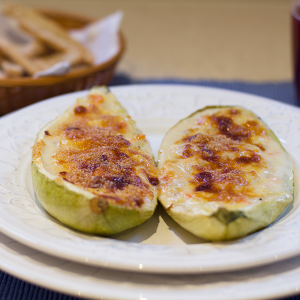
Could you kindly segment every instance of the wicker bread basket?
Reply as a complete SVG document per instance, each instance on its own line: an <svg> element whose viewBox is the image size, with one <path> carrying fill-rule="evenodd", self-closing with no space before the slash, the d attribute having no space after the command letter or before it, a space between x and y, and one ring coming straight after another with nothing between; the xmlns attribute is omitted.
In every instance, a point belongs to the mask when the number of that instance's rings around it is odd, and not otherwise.
<svg viewBox="0 0 300 300"><path fill-rule="evenodd" d="M125 46L124 36L120 33L119 35L120 41L120 50L115 56L105 63L95 66L93 66L78 70L66 75L53 77L43 77L34 79L29 77L19 78L0 79L0 115L2 115L31 104L47 98L71 92L90 88L95 85L105 85L109 83L113 75L115 67L124 52ZM92 21L92 19L85 17L72 15L67 13L52 11L44 11L40 11L50 18L55 20L67 29L80 28Z"/></svg>

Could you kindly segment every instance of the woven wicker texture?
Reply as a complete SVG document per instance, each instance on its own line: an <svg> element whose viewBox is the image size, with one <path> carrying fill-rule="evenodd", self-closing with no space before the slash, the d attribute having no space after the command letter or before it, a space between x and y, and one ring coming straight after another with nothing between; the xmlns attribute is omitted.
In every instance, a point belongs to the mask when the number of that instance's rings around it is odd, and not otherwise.
<svg viewBox="0 0 300 300"><path fill-rule="evenodd" d="M107 85L110 81L114 73L115 66L123 54L125 47L124 35L120 34L120 49L118 53L106 63L97 66L93 66L73 72L64 76L50 77L43 77L35 79L27 77L15 79L0 79L0 115L2 115L44 99L71 92L90 88L95 85ZM80 28L93 20L88 18L53 11L42 11L48 17L55 20L67 29L76 28Z"/></svg>

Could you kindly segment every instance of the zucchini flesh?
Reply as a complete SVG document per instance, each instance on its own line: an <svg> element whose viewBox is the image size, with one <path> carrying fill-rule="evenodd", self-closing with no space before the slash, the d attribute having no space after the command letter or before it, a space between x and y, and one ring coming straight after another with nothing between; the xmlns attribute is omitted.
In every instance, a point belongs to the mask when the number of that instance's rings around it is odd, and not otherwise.
<svg viewBox="0 0 300 300"><path fill-rule="evenodd" d="M69 227L85 232L106 235L114 234L135 226L143 222L153 214L157 203L157 171L150 146L145 136L137 127L135 123L113 95L104 87L99 87L91 90L87 96L80 99L69 109L55 120L47 125L41 130L33 147L32 176L34 189L41 204L51 215Z"/></svg>
<svg viewBox="0 0 300 300"><path fill-rule="evenodd" d="M273 223L293 198L293 166L289 156L273 133L263 121L252 112L242 107L236 106L216 106L205 108L196 112L180 122L168 131L163 140L159 153L159 199L170 216L183 227L198 236L213 241L239 238Z"/></svg>

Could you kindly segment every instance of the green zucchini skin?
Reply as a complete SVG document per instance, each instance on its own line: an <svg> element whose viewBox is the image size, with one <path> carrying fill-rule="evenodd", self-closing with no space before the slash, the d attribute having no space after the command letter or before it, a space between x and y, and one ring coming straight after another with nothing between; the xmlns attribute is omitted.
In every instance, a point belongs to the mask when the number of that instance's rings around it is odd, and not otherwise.
<svg viewBox="0 0 300 300"><path fill-rule="evenodd" d="M142 223L152 216L156 207L154 205L152 209L129 209L122 206L107 202L105 198L97 197L88 197L69 189L64 183L50 179L40 170L36 164L32 163L31 169L34 189L39 201L49 214L65 225L71 228L82 232L106 236L121 232L125 230L136 226ZM90 205L93 200L104 204L100 205L105 208L99 213L95 213Z"/></svg>
<svg viewBox="0 0 300 300"><path fill-rule="evenodd" d="M114 194L111 190L107 191L102 189L101 193L72 183L60 176L60 172L56 169L53 170L51 165L47 159L52 157L53 153L47 154L47 145L51 144L60 144L55 140L51 142L51 138L56 138L56 133L60 127L77 118L76 113L76 107L85 107L88 112L92 100L89 100L89 96L99 96L100 102L93 102L92 105L98 105L100 112L104 111L106 118L109 113L113 116L122 117L123 122L127 122L128 129L124 134L124 139L131 140L129 144L131 150L147 157L149 167L146 171L153 170L156 172L154 158L149 144L145 138L135 140L135 136L144 137L141 131L137 128L136 124L128 115L126 111L106 87L95 87L90 91L88 96L78 99L76 104L71 107L64 113L56 119L45 126L38 134L35 145L33 147L33 154L31 166L31 171L33 187L39 201L48 213L63 224L71 228L82 232L106 236L115 234L136 226L145 221L153 215L157 204L157 187L152 185L144 178L139 178L150 191L143 199L143 204L129 205L123 198L123 190L119 190L118 199L114 201ZM88 119L87 121L99 120L100 113L93 119ZM62 143L71 140L66 138ZM138 167L143 167L137 163Z"/></svg>
<svg viewBox="0 0 300 300"><path fill-rule="evenodd" d="M193 113L186 118L181 120L167 132L160 147L158 163L160 178L160 185L158 198L169 215L184 228L194 234L207 240L214 241L230 240L242 237L266 227L274 222L293 199L293 166L289 156L272 130L257 116L252 112L240 106L208 106ZM209 169L209 162L202 158L184 157L179 155L188 144L197 148L197 144L190 143L190 136L196 136L203 135L210 137L217 136L227 137L226 142L236 144L240 142L243 152L233 153L224 151L219 155L230 155L237 161L242 160L239 158L248 148L259 157L259 161L262 165L261 169L258 163L251 163L244 166L234 162L233 166L239 167L238 172L247 175L256 171L257 181L242 183L256 192L254 197L246 188L245 195L236 195L227 201L221 201L219 194L213 191L197 190L191 183L195 181L195 172L193 168L198 165L212 172L212 183L215 179L216 171ZM238 141L214 124L210 129L210 124L199 125L197 120L214 120L218 118L226 118L230 131L236 124L243 127L246 120L262 130L261 136L250 131L250 139ZM272 182L268 175L279 182L272 191ZM230 112L238 111L238 115L230 115ZM260 150L256 145L255 141L259 141ZM167 174L171 174L171 179L167 179ZM244 197L242 202L235 200ZM234 192L237 185L232 188ZM270 150L274 150L275 156ZM230 123L227 118L231 118Z"/></svg>

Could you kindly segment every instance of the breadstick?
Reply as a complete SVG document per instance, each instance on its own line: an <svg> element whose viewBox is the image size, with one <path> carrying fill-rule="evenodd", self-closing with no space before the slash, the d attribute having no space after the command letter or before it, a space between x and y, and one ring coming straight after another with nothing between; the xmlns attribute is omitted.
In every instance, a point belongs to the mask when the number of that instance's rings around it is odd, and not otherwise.
<svg viewBox="0 0 300 300"><path fill-rule="evenodd" d="M46 52L46 48L45 45L38 40L37 39L33 39L32 42L31 42L19 47L20 53L29 58L36 56L39 56L45 53Z"/></svg>
<svg viewBox="0 0 300 300"><path fill-rule="evenodd" d="M7 60L1 60L1 66L4 72L7 76L8 77L20 77L23 75L24 71L24 69L19 65L14 63Z"/></svg>
<svg viewBox="0 0 300 300"><path fill-rule="evenodd" d="M32 59L32 61L39 69L44 70L49 68L59 62L61 62L65 61L70 63L70 65L75 65L78 61L78 53L74 52L67 52L69 53L63 52L59 52L61 53L55 53L51 55L46 56Z"/></svg>
<svg viewBox="0 0 300 300"><path fill-rule="evenodd" d="M17 20L17 21L22 28L30 33L47 44L60 51L68 52L72 49L76 49L81 56L79 61L85 62L92 65L93 59L92 54L83 46L78 42L71 38L67 33L60 25L45 17L35 10L19 6L15 4L5 3L2 7L2 13Z"/></svg>
<svg viewBox="0 0 300 300"><path fill-rule="evenodd" d="M37 66L33 64L31 60L20 53L17 47L9 41L3 36L0 36L0 50L8 57L14 62L22 66L28 73L32 75L37 72L41 71Z"/></svg>

